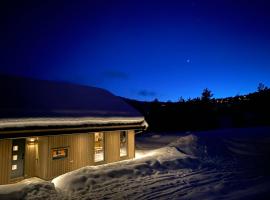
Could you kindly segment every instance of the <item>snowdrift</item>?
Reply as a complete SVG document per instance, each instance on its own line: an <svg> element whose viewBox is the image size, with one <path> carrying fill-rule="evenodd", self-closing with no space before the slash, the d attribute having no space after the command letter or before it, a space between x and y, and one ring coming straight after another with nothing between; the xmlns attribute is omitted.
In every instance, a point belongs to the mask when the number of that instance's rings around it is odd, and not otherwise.
<svg viewBox="0 0 270 200"><path fill-rule="evenodd" d="M191 169L199 167L199 161L194 157L180 152L177 148L172 146L168 146L150 152L138 158L128 161L124 161L116 163L108 164L100 166L96 166L86 167L63 175L56 178L52 181L58 189L67 192L73 192L86 189L88 190L94 187L99 186L105 184L110 184L111 181L115 179L120 182L124 179L132 179L139 176L139 177L152 175L156 174L165 173L169 170L174 170L182 168L186 168Z"/></svg>
<svg viewBox="0 0 270 200"><path fill-rule="evenodd" d="M24 184L17 186L0 186L0 199L211 199L269 199L270 195L270 174L269 170L270 128L257 128L253 129L243 129L225 130L191 133L185 133L145 134L135 139L137 147L135 159L98 166L91 166L82 168L57 177L50 182L39 182L28 184Z"/></svg>
<svg viewBox="0 0 270 200"><path fill-rule="evenodd" d="M0 186L0 199L3 200L18 200L27 199L31 200L44 199L64 199L64 197L59 193L55 190L54 184L46 181L41 180L37 178L30 178L32 179L27 179L19 183L13 184L4 185Z"/></svg>

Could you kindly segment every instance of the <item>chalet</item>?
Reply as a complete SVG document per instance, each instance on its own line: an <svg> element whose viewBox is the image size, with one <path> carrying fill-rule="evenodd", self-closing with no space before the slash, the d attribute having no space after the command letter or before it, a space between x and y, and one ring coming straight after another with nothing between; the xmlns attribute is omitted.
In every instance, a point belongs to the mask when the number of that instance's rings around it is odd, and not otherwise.
<svg viewBox="0 0 270 200"><path fill-rule="evenodd" d="M35 80L26 78L13 77L7 76L0 76L0 185L14 182L31 177L37 177L48 180L67 172L86 166L105 164L127 159L134 158L135 154L135 135L136 131L143 131L147 126L144 117L120 98L115 96L109 92L98 88L59 82Z"/></svg>

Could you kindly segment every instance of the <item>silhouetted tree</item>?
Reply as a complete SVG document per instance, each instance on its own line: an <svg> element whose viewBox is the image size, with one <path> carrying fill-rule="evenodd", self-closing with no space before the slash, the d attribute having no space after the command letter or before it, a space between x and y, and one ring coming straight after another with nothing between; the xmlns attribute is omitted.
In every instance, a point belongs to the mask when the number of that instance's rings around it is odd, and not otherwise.
<svg viewBox="0 0 270 200"><path fill-rule="evenodd" d="M262 83L259 83L258 87L257 88L258 92L260 92L264 91L268 89L269 88Z"/></svg>
<svg viewBox="0 0 270 200"><path fill-rule="evenodd" d="M270 115L269 117L270 109L269 105L270 99L270 89L260 83L259 91L264 91L262 92L256 92L245 95L238 94L233 97L214 99L212 93L208 88L204 89L201 96L193 99L189 98L185 100L185 103L171 102L161 102L160 100L156 99L150 102L143 102L131 100L128 101L144 115L149 125L148 131L173 131L202 130L222 128L242 127L259 126L270 126ZM181 101L181 96L179 101ZM211 103L216 102L218 103Z"/></svg>
<svg viewBox="0 0 270 200"><path fill-rule="evenodd" d="M185 101L183 97L181 95L178 101L180 103L184 103Z"/></svg>
<svg viewBox="0 0 270 200"><path fill-rule="evenodd" d="M202 93L201 99L204 101L209 101L213 95L213 93L207 88L205 88Z"/></svg>
<svg viewBox="0 0 270 200"><path fill-rule="evenodd" d="M153 101L154 103L158 103L159 101L156 97Z"/></svg>

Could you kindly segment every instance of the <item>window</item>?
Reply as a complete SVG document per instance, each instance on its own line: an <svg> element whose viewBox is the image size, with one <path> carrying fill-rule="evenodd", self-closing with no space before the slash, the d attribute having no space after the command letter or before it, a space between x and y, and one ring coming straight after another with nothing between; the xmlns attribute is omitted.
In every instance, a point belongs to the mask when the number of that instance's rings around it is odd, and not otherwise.
<svg viewBox="0 0 270 200"><path fill-rule="evenodd" d="M98 132L99 133L95 133L94 136L95 137L94 152L95 153L94 160L95 162L99 162L104 160L104 133Z"/></svg>
<svg viewBox="0 0 270 200"><path fill-rule="evenodd" d="M120 157L127 156L127 132L125 131L121 131L120 134Z"/></svg>
<svg viewBox="0 0 270 200"><path fill-rule="evenodd" d="M18 145L14 145L16 146L13 146L13 151L18 151Z"/></svg>
<svg viewBox="0 0 270 200"><path fill-rule="evenodd" d="M15 161L18 160L18 155L13 155L13 159L11 160Z"/></svg>
<svg viewBox="0 0 270 200"><path fill-rule="evenodd" d="M12 166L12 171L17 170L17 165L15 164L13 165Z"/></svg>
<svg viewBox="0 0 270 200"><path fill-rule="evenodd" d="M64 148L58 148L52 149L52 158L53 160L66 158L68 155L68 148L66 147L62 147Z"/></svg>

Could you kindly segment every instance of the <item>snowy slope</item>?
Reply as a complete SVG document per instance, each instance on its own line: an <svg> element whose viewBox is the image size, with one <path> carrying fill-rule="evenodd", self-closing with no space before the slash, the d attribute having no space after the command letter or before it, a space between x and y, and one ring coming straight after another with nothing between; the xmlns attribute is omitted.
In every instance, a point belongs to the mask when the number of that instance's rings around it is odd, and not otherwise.
<svg viewBox="0 0 270 200"><path fill-rule="evenodd" d="M269 199L270 195L270 171L269 173L270 128L257 128L253 129L243 129L221 130L205 132L191 133L173 133L145 134L137 138L137 142L136 159L98 166L93 166L85 167L69 173L60 176L52 180L56 188L52 187L51 183L45 182L34 183L21 188L20 193L26 199L165 199L201 199L257 199ZM5 197L12 196L13 192L5 192ZM0 185L0 199L3 199L3 193ZM12 186L8 189L12 191Z"/></svg>
<svg viewBox="0 0 270 200"><path fill-rule="evenodd" d="M32 120L35 126L40 124L41 122L49 124L53 121L56 123L65 124L65 120L67 124L78 124L105 123L131 123L145 121L141 114L118 97L105 90L98 88L61 82L47 81L0 75L0 89L1 93L0 104L0 125L7 127L22 126L24 124L30 126Z"/></svg>

